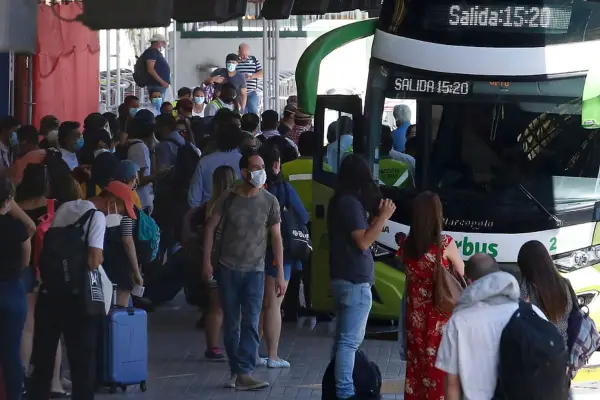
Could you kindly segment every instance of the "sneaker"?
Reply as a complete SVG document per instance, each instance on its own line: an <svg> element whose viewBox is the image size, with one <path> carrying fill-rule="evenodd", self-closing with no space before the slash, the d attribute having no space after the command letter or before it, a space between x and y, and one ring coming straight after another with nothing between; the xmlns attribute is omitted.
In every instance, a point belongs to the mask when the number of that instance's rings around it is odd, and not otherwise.
<svg viewBox="0 0 600 400"><path fill-rule="evenodd" d="M231 374L230 378L228 380L225 384L225 387L228 388L236 388L236 386L237 374Z"/></svg>
<svg viewBox="0 0 600 400"><path fill-rule="evenodd" d="M268 382L261 381L255 378L250 375L238 375L237 379L235 383L235 389L241 391L245 391L256 390L265 388L269 386Z"/></svg>
<svg viewBox="0 0 600 400"><path fill-rule="evenodd" d="M267 361L267 367L270 368L290 368L290 364L288 361L281 359L274 360L269 358Z"/></svg>
<svg viewBox="0 0 600 400"><path fill-rule="evenodd" d="M209 349L208 348L205 352L205 358L211 361L226 361L226 357L225 356L220 350L217 346Z"/></svg>
<svg viewBox="0 0 600 400"><path fill-rule="evenodd" d="M268 358L264 357L258 357L256 362L256 366L266 366L268 362Z"/></svg>

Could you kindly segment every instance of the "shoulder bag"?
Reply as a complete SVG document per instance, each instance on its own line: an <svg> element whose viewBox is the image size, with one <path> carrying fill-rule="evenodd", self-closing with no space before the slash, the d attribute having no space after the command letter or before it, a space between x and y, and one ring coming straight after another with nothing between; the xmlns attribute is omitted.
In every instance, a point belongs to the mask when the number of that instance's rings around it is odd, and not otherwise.
<svg viewBox="0 0 600 400"><path fill-rule="evenodd" d="M433 276L433 299L435 308L444 313L451 313L453 310L464 289L467 285L463 277L458 274L450 262L449 269L447 269L443 266L442 259L442 249L438 248L436 259L436 265Z"/></svg>

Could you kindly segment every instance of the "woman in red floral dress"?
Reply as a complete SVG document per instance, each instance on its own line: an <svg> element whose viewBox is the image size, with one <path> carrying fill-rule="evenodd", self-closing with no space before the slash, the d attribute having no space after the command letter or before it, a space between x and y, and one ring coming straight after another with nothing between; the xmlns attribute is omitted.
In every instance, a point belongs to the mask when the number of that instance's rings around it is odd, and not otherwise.
<svg viewBox="0 0 600 400"><path fill-rule="evenodd" d="M459 254L456 244L450 236L441 233L443 225L442 205L438 196L431 192L423 192L413 199L412 222L408 237L402 242L399 252L406 268L408 281L406 318L407 352L407 363L404 400L444 400L444 383L445 373L435 367L437 353L442 337L443 329L451 314L439 312L433 304L433 277L439 248L442 264L447 270L451 264L459 275L464 275L464 264Z"/></svg>

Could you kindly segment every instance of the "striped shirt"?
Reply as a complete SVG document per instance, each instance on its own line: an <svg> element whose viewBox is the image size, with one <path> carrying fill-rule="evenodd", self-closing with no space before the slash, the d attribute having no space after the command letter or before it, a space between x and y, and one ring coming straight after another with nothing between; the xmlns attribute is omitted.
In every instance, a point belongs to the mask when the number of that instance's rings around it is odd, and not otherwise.
<svg viewBox="0 0 600 400"><path fill-rule="evenodd" d="M252 56L248 56L247 60L240 60L237 67L237 72L245 76L248 74L254 74L262 70L263 68L260 62L256 57ZM258 79L246 79L247 92L253 92L257 90L258 84Z"/></svg>

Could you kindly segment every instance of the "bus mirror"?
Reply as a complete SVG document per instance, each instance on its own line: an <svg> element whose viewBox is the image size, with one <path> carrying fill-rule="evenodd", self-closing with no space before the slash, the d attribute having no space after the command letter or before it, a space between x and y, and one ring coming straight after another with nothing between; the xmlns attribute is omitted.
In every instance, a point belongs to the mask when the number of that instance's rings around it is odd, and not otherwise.
<svg viewBox="0 0 600 400"><path fill-rule="evenodd" d="M596 129L600 128L600 67L594 66L588 71L585 82L582 98L582 114L581 119L582 127L586 129Z"/></svg>

